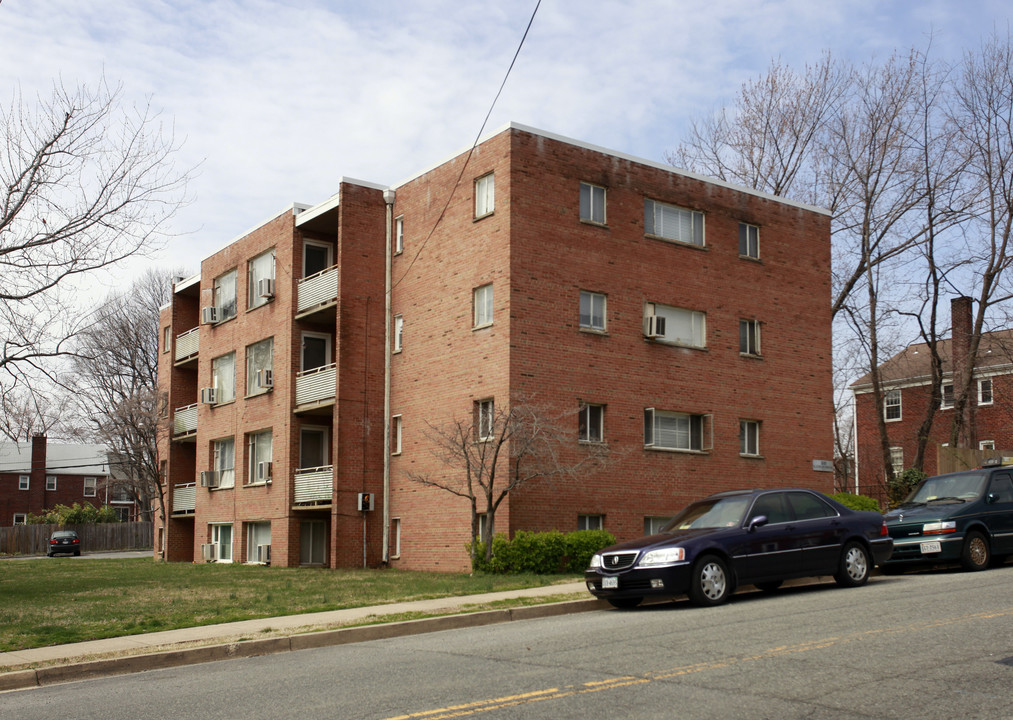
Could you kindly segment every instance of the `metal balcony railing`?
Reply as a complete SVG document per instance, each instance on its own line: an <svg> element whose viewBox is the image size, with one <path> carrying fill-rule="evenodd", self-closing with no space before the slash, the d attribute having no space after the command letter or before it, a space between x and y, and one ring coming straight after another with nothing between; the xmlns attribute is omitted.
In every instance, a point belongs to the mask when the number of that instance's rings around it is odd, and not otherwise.
<svg viewBox="0 0 1013 720"><path fill-rule="evenodd" d="M172 506L172 513L192 512L196 510L196 484L194 483L175 485L174 488Z"/></svg>
<svg viewBox="0 0 1013 720"><path fill-rule="evenodd" d="M337 300L338 290L338 266L333 266L298 281L297 314L321 305Z"/></svg>
<svg viewBox="0 0 1013 720"><path fill-rule="evenodd" d="M296 406L319 403L334 398L336 394L336 364L331 364L298 373L296 377Z"/></svg>
<svg viewBox="0 0 1013 720"><path fill-rule="evenodd" d="M197 426L197 404L195 403L190 405L176 409L173 420L174 431L174 435L181 435L196 432Z"/></svg>
<svg viewBox="0 0 1013 720"><path fill-rule="evenodd" d="M332 465L313 468L300 469L295 472L294 504L313 504L331 501L332 497L334 481L334 472Z"/></svg>
<svg viewBox="0 0 1013 720"><path fill-rule="evenodd" d="M198 354L199 346L199 327L191 329L176 336L175 357L176 362Z"/></svg>

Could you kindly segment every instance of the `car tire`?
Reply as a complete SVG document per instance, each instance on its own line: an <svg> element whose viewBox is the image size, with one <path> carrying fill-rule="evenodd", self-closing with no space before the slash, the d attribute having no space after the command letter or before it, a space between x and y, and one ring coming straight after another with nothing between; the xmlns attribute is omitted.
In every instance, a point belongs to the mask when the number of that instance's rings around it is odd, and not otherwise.
<svg viewBox="0 0 1013 720"><path fill-rule="evenodd" d="M845 587L857 587L866 583L871 572L872 564L869 552L864 545L857 541L850 541L845 545L840 558L838 571L834 578L838 585Z"/></svg>
<svg viewBox="0 0 1013 720"><path fill-rule="evenodd" d="M980 571L989 567L991 554L988 540L981 532L971 531L966 536L962 550L960 563L964 570L971 571Z"/></svg>
<svg viewBox="0 0 1013 720"><path fill-rule="evenodd" d="M76 550L74 553L75 558L76 557L79 557L81 554L80 550Z"/></svg>
<svg viewBox="0 0 1013 720"><path fill-rule="evenodd" d="M689 596L692 602L700 606L714 606L725 602L731 594L732 580L727 563L721 558L715 555L705 555L698 560L693 569L689 592Z"/></svg>
<svg viewBox="0 0 1013 720"><path fill-rule="evenodd" d="M771 581L756 583L755 586L764 593L772 593L778 590L781 587L783 580L775 580Z"/></svg>
<svg viewBox="0 0 1013 720"><path fill-rule="evenodd" d="M639 597L635 597L631 598L611 598L606 600L615 608L620 609L631 609L636 607L641 603L643 598Z"/></svg>

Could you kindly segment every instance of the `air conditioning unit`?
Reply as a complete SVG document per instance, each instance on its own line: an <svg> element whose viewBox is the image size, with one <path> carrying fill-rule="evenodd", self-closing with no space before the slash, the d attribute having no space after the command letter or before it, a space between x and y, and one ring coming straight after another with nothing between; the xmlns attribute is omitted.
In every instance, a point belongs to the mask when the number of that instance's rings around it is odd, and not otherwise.
<svg viewBox="0 0 1013 720"><path fill-rule="evenodd" d="M214 488L219 486L219 471L201 471L200 478L201 487Z"/></svg>
<svg viewBox="0 0 1013 720"><path fill-rule="evenodd" d="M218 309L214 306L206 306L201 309L201 318L202 324L215 324L218 320Z"/></svg>
<svg viewBox="0 0 1013 720"><path fill-rule="evenodd" d="M664 316L648 315L644 319L644 335L648 338L659 338L665 336L665 320Z"/></svg>
<svg viewBox="0 0 1013 720"><path fill-rule="evenodd" d="M259 481L270 482L272 475L272 462L259 462L257 465L257 480Z"/></svg>
<svg viewBox="0 0 1013 720"><path fill-rule="evenodd" d="M200 403L205 404L216 404L218 400L218 395L217 388L211 387L200 389Z"/></svg>
<svg viewBox="0 0 1013 720"><path fill-rule="evenodd" d="M268 369L257 370L257 384L259 388L266 389L273 388L273 370Z"/></svg>
<svg viewBox="0 0 1013 720"><path fill-rule="evenodd" d="M201 555L203 560L209 562L213 562L217 559L218 553L218 544L216 543L201 544Z"/></svg>
<svg viewBox="0 0 1013 720"><path fill-rule="evenodd" d="M274 289L275 285L275 280L272 278L263 278L259 280L258 279L257 290L259 297L270 299L274 297L275 291Z"/></svg>
<svg viewBox="0 0 1013 720"><path fill-rule="evenodd" d="M271 562L271 544L262 544L257 546L257 554L258 562L268 564Z"/></svg>

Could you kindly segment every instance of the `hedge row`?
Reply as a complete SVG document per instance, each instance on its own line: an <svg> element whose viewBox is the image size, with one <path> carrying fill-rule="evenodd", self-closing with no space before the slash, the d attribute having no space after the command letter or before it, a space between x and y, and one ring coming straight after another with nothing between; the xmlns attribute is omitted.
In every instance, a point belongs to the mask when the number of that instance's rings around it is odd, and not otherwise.
<svg viewBox="0 0 1013 720"><path fill-rule="evenodd" d="M485 544L480 542L475 543L476 559L474 565L474 570L496 573L531 573L542 574L583 572L587 568L594 553L607 546L615 543L615 538L611 533L601 530L585 530L564 534L558 531L540 532L517 531L512 541L503 534L497 534L493 539L493 553L490 561L485 561Z"/></svg>

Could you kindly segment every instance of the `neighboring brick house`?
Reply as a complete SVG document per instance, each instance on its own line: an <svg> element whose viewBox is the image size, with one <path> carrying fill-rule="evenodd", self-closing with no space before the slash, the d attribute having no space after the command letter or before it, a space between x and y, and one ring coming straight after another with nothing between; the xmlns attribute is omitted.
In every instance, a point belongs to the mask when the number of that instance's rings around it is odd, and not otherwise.
<svg viewBox="0 0 1013 720"><path fill-rule="evenodd" d="M408 473L446 473L425 434L426 428L528 399L572 415L574 453L581 443L608 442L614 461L604 470L578 479L534 483L514 491L496 514L498 531L604 528L623 539L638 536L691 500L724 489L765 486L805 486L831 491L832 421L829 213L514 124L475 148L393 187L343 179L333 199L315 207L293 206L204 260L199 275L176 284L171 303L161 310L162 346L159 380L173 427L162 453L169 519L155 544L169 560L212 559L335 567L387 564L414 569L466 570L470 520L468 501L408 480ZM390 455L385 469L385 367L389 361ZM387 261L390 265L390 353L385 352ZM373 494L373 511L359 512L360 492Z"/></svg>
<svg viewBox="0 0 1013 720"><path fill-rule="evenodd" d="M109 482L110 472L105 446L93 444L49 444L45 435L35 435L30 443L0 443L0 526L23 524L30 513L37 515L58 505L89 502L97 508L110 503L113 492Z"/></svg>
<svg viewBox="0 0 1013 720"><path fill-rule="evenodd" d="M893 471L900 472L910 467L915 456L918 430L925 417L931 395L930 354L925 342L909 346L880 366L883 401L879 407L874 400L870 373L852 383L855 412L855 455L856 485L865 492L872 492L886 480L877 414L882 412L889 438ZM1008 450L1013 448L1013 375L1013 329L983 334L973 366L971 394L965 413L969 447L982 450ZM938 341L938 352L942 362L941 403L936 412L924 458L923 471L930 475L938 474L938 447L949 443L954 413L954 371L970 362L971 298L955 298L950 305L953 322L952 338Z"/></svg>

